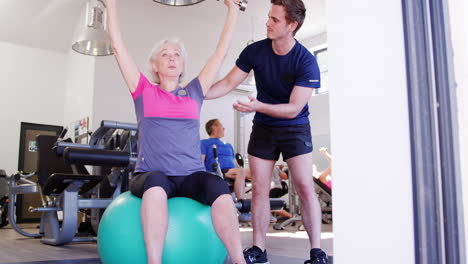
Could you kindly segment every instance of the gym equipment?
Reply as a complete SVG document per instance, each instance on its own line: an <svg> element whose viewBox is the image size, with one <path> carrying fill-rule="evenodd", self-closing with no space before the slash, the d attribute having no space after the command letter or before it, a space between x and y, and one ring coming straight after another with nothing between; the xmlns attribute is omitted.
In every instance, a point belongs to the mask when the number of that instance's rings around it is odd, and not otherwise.
<svg viewBox="0 0 468 264"><path fill-rule="evenodd" d="M214 157L214 162L212 165L212 169L213 169L212 173L224 179L228 184L231 191L233 191L233 185L234 181L228 178L224 178L219 161L217 152L217 148L215 144L213 144L212 149ZM251 199L245 199L235 202L235 206L239 211L241 213L247 213L251 211ZM281 210L284 206L284 200L280 199L270 198L270 210L274 211L277 210ZM236 157L237 160L243 160L242 156L237 152ZM242 161L242 166L244 165Z"/></svg>
<svg viewBox="0 0 468 264"><path fill-rule="evenodd" d="M318 179L312 177L314 181L315 189L321 209L322 213L322 222L326 224L332 224L332 193L330 188L329 188ZM301 222L302 220L300 213L300 205L296 197L297 195L294 189L294 185L291 176L289 176L289 213L291 213L292 217L284 221L284 222L273 225L274 230L284 230L286 226L295 224L297 222ZM303 224L298 225L298 230L303 230Z"/></svg>
<svg viewBox="0 0 468 264"><path fill-rule="evenodd" d="M5 171L2 169L0 169L0 197L2 197L8 195L8 184L5 179L7 175Z"/></svg>
<svg viewBox="0 0 468 264"><path fill-rule="evenodd" d="M8 193L8 186L5 179L7 175L5 171L1 169L0 170L0 228L4 227L4 226L8 225L7 215L8 213L8 196L6 196Z"/></svg>
<svg viewBox="0 0 468 264"><path fill-rule="evenodd" d="M245 199L241 200L237 200L239 201L234 203L236 208L242 213L246 213L251 211L251 199ZM279 210L281 210L284 206L284 200L276 198L270 198L270 210L274 211Z"/></svg>
<svg viewBox="0 0 468 264"><path fill-rule="evenodd" d="M113 201L112 197L105 199L96 198L91 195L97 184L101 182L105 176L100 174L96 175L90 175L84 165L90 164L104 166L131 167L132 163L136 160L133 148L129 147L132 143L137 129L136 125L109 121L102 121L101 126L91 136L91 144L78 144L64 141L54 136L40 135L36 138L38 147L38 153L37 172L29 174L18 173L6 178L9 184L9 217L10 223L17 232L27 237L40 238L42 243L57 246L71 242L94 241L96 237L75 237L78 229L78 212L87 209L105 208ZM38 211L42 213L39 233L28 233L21 229L14 220L14 210L17 194L40 192L43 206L29 209L31 211ZM109 140L117 129L126 129L132 132L127 145L123 150L110 150L104 149ZM37 175L38 183L27 180L33 175ZM121 188L115 188L114 197L120 194ZM58 212L62 212L62 220L59 221ZM120 182L125 182L126 178L121 178ZM124 185L118 182L119 186Z"/></svg>
<svg viewBox="0 0 468 264"><path fill-rule="evenodd" d="M224 179L224 176L221 169L221 165L220 165L217 152L217 148L216 144L214 144L212 145L212 149L214 156L214 163L212 165L212 171L217 175L223 179Z"/></svg>
<svg viewBox="0 0 468 264"><path fill-rule="evenodd" d="M17 194L30 193L36 193L39 191L35 182L30 181L29 178L35 175L34 173L24 174L22 172L9 176L7 174L6 178L9 187L8 190L8 200L9 200L7 209L8 213L8 218L10 221L10 225L19 233L24 236L28 237L37 238L42 237L43 230L41 229L39 233L29 233L21 229L17 224L15 220L16 218L15 214L16 198Z"/></svg>
<svg viewBox="0 0 468 264"><path fill-rule="evenodd" d="M288 185L283 181L281 181L281 188L278 187L270 189L269 196L271 198L278 198L283 196L287 194L289 191Z"/></svg>
<svg viewBox="0 0 468 264"><path fill-rule="evenodd" d="M237 162L240 167L244 168L244 160L243 156L239 153L236 153L235 156Z"/></svg>
<svg viewBox="0 0 468 264"><path fill-rule="evenodd" d="M8 190L6 180L5 181L6 176L7 176L5 171L1 169L0 170L0 228L4 227L4 226L8 225L7 215L8 213L8 196L5 196L8 194Z"/></svg>
<svg viewBox="0 0 468 264"><path fill-rule="evenodd" d="M4 227L5 226L9 223L7 218L8 210L8 198L9 197L5 196L1 198L0 199L0 228Z"/></svg>
<svg viewBox="0 0 468 264"><path fill-rule="evenodd" d="M318 179L314 177L314 182L317 195L321 207L322 213L322 223L327 224L331 224L332 222L332 190L326 185Z"/></svg>
<svg viewBox="0 0 468 264"><path fill-rule="evenodd" d="M54 147L54 151L58 155L62 155L67 147L73 148L86 149L104 149L111 139L112 141L112 136L118 129L132 131L131 137L135 137L137 129L137 125L130 123L125 123L113 121L103 120L100 127L96 131L92 133L90 140L88 144L84 144L74 143L67 141L58 140ZM136 156L135 149L136 143L136 139L130 141L126 147L121 150L129 152L131 162L136 162Z"/></svg>
<svg viewBox="0 0 468 264"><path fill-rule="evenodd" d="M165 241L162 259L162 263L167 264L193 263L216 264L223 263L227 253L225 248L215 231L212 224L210 207L199 203L188 198L176 197L168 200L169 223ZM141 264L146 263L147 257L144 242L140 215L141 199L127 192L116 198L106 210L101 220L98 235L98 250L103 264Z"/></svg>
<svg viewBox="0 0 468 264"><path fill-rule="evenodd" d="M216 144L212 144L212 149L214 156L214 162L212 165L212 173L222 178L228 184L229 190L234 201L235 205L238 210L239 218L238 217L239 222L251 222L250 207L251 200L241 199L237 199L234 189L235 180L231 178L225 177L221 169L217 152L217 148ZM239 156L242 159L241 155L237 153L235 156L236 160ZM239 166L243 167L243 161L241 164L237 159ZM247 180L245 180L244 185L245 185Z"/></svg>

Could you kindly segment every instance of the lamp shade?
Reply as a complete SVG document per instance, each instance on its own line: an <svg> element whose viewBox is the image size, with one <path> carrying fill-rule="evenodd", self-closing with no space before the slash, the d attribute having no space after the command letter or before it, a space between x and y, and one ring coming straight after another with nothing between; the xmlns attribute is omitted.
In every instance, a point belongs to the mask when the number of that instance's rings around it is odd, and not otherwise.
<svg viewBox="0 0 468 264"><path fill-rule="evenodd" d="M154 1L165 5L176 6L181 6L192 5L197 4L205 0L152 0Z"/></svg>
<svg viewBox="0 0 468 264"><path fill-rule="evenodd" d="M86 14L86 26L82 29L72 47L73 50L79 53L92 56L101 56L112 55L113 53L110 43L110 40L104 26L105 13L104 11L105 7L102 1L91 1L87 3Z"/></svg>
<svg viewBox="0 0 468 264"><path fill-rule="evenodd" d="M101 29L88 28L83 31L77 41L72 45L72 49L77 52L83 54L93 56L103 56L112 55L113 53L110 43L109 36L108 38L107 32Z"/></svg>

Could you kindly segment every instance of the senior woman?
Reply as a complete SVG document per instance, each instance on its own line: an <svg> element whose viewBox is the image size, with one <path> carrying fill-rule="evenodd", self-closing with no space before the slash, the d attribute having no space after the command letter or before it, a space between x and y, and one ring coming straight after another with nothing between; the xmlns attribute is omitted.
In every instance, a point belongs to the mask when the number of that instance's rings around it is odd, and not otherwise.
<svg viewBox="0 0 468 264"><path fill-rule="evenodd" d="M243 257L235 208L226 183L219 177L206 172L200 157L199 117L201 108L205 95L213 83L227 52L233 33L239 10L235 0L224 0L227 10L226 21L215 51L197 77L192 80L184 87L179 87L186 68L186 53L183 45L178 39L166 39L155 45L148 60L149 76L144 76L138 69L125 47L121 36L116 7L116 0L107 0L108 26L112 47L120 70L133 98L139 130L138 157L135 170L137 174L131 182L131 190L133 194L142 197L141 215L145 245L148 257L148 263L161 263L163 247L168 225L168 214L167 199L177 196L188 197L211 206L211 214L214 227L234 263L246 263Z"/></svg>

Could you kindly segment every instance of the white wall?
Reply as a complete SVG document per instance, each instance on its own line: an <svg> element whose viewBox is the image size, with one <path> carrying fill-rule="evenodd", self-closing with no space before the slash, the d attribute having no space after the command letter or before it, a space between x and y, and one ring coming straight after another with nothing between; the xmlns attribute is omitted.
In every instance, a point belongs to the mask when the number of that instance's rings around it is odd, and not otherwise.
<svg viewBox="0 0 468 264"><path fill-rule="evenodd" d="M74 41L84 28L85 14L85 9L83 8L75 25L73 37L69 41L69 46L67 54L66 52L65 81L65 95L64 120L64 124L67 125L78 120L88 117L90 118L90 123L92 122L94 86L95 65L96 57L83 55L73 51L71 47Z"/></svg>
<svg viewBox="0 0 468 264"><path fill-rule="evenodd" d="M15 173L18 167L20 127L20 122L27 122L52 125L63 125L63 115L65 90L64 85L65 81L64 72L64 68L66 56L62 53L16 45L5 42L0 42L0 92L2 100L2 111L0 111L0 122L1 126L0 133L0 168L5 169L8 174Z"/></svg>
<svg viewBox="0 0 468 264"><path fill-rule="evenodd" d="M319 50L327 46L327 32L323 32L316 35L310 36L306 38L298 40L305 46L313 51Z"/></svg>
<svg viewBox="0 0 468 264"><path fill-rule="evenodd" d="M136 123L136 120L133 103L130 93L124 82L113 56L96 58L95 69L93 99L93 111L92 120L90 123L93 130L97 128L102 120L110 120L122 122L129 122Z"/></svg>
<svg viewBox="0 0 468 264"><path fill-rule="evenodd" d="M409 142L408 101L407 101L401 1L355 0L357 1L328 1L328 26L331 133L331 141L334 158L334 191L333 195L334 217L334 263L384 264L389 263L414 263L414 243L410 146Z"/></svg>
<svg viewBox="0 0 468 264"><path fill-rule="evenodd" d="M71 50L66 54L66 65L65 70L66 74L65 83L64 106L63 115L64 124L67 125L78 120L88 117L92 119L93 107L94 81L95 57L81 55Z"/></svg>
<svg viewBox="0 0 468 264"><path fill-rule="evenodd" d="M463 0L449 0L450 25L451 29L452 45L454 52L455 77L457 85L458 103L458 119L460 142L459 150L461 155L460 162L461 167L463 200L464 206L465 230L468 230L468 181L466 177L468 174L468 94L468 49L468 3ZM468 248L465 254L468 255ZM467 236L465 232L465 240Z"/></svg>

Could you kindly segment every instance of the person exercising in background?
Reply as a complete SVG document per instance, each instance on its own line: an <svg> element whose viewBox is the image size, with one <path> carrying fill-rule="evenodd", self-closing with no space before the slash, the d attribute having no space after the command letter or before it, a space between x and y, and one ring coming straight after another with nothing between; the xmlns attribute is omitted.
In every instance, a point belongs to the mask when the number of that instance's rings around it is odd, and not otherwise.
<svg viewBox="0 0 468 264"><path fill-rule="evenodd" d="M266 248L266 234L269 224L269 190L273 167L281 154L287 163L297 193L301 201L301 217L309 238L311 248L310 259L305 263L316 264L328 264L328 256L320 249L321 229L321 208L310 177L312 173L312 140L309 119L308 102L314 89L320 87L320 71L315 57L293 37L305 21L306 10L303 0L271 0L271 6L266 25L268 38L248 45L241 53L234 68L221 80L215 83L205 98L212 99L225 95L244 81L253 69L257 90L257 98L249 96L248 102L237 101L232 107L241 112L256 112L248 148L249 164L253 177L252 203L253 247L244 251L244 256L254 263L268 263Z"/></svg>
<svg viewBox="0 0 468 264"><path fill-rule="evenodd" d="M222 124L218 119L213 119L206 122L205 128L210 138L208 139L201 140L201 149L202 159L208 172L212 172L213 170L212 166L215 161L213 150L213 144L216 145L218 158L221 168L224 177L234 180L234 191L237 199L245 199L245 180L251 180L250 169L240 167L235 158L235 153L232 145L221 140L224 136L225 129Z"/></svg>
<svg viewBox="0 0 468 264"><path fill-rule="evenodd" d="M325 147L321 147L319 150L322 154L327 159L328 163L328 167L322 172L317 172L313 173L314 177L318 178L319 180L329 188L332 189L332 179L331 175L332 171L332 157L329 153L328 150L329 149Z"/></svg>

